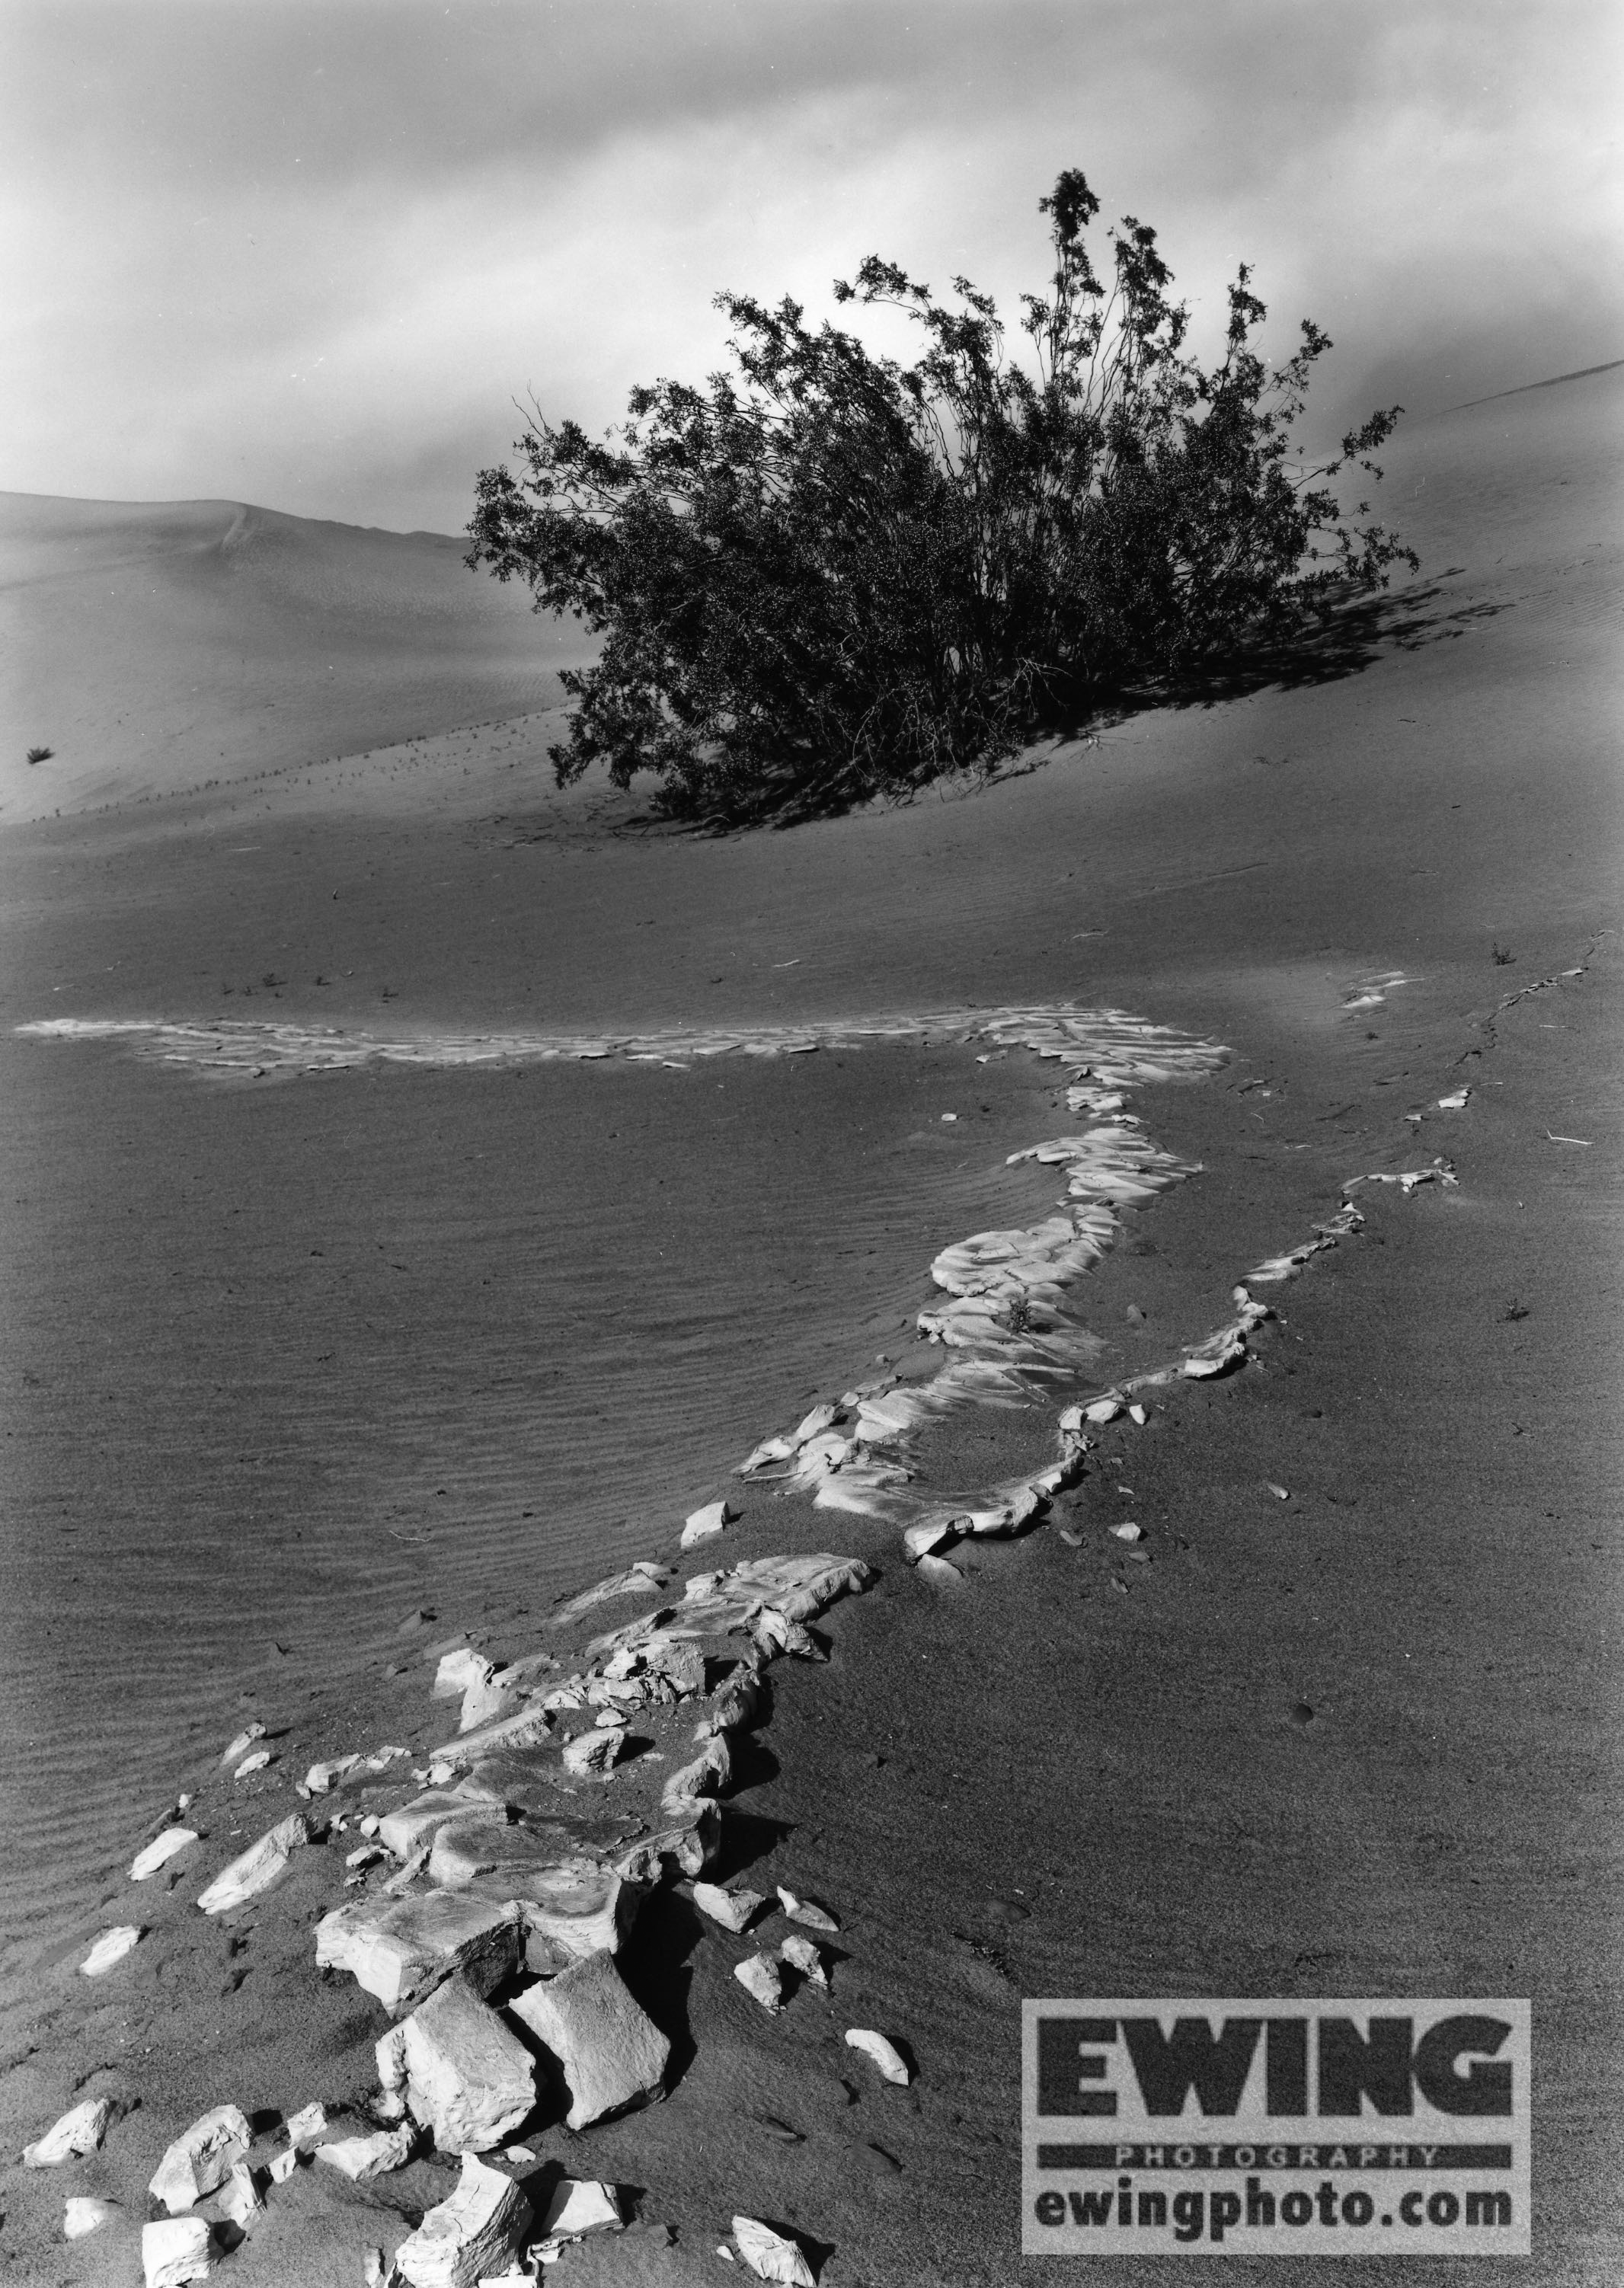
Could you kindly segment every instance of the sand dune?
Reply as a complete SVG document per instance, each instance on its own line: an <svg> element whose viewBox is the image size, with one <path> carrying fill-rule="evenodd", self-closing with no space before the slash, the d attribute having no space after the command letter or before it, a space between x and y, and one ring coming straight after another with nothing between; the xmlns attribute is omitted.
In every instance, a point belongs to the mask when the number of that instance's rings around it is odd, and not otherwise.
<svg viewBox="0 0 1624 2288"><path fill-rule="evenodd" d="M553 671L581 650L579 632L536 620L525 592L468 572L457 537L360 528L227 501L131 504L0 494L0 636L9 663L0 732L0 815L17 819L64 813L314 762L545 706L558 693ZM28 767L26 751L44 744L55 751L48 761Z"/></svg>

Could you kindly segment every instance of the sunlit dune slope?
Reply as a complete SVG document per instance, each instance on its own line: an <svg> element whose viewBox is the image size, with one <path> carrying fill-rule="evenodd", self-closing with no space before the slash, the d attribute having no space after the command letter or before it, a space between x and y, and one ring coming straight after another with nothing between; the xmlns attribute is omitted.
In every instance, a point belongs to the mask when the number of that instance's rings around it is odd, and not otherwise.
<svg viewBox="0 0 1624 2288"><path fill-rule="evenodd" d="M556 695L555 670L582 647L579 630L535 618L526 592L467 571L458 538L423 532L402 535L311 520L227 501L128 504L0 493L0 646L6 662L0 711L0 817L44 816L306 763L543 706ZM28 749L52 747L51 759L30 767Z"/></svg>

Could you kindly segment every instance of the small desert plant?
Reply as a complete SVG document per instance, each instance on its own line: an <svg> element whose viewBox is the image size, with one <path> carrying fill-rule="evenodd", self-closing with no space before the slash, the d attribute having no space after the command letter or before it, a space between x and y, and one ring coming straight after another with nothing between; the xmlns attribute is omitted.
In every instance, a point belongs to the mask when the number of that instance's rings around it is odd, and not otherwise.
<svg viewBox="0 0 1624 2288"><path fill-rule="evenodd" d="M738 811L787 798L802 806L918 786L942 771L986 763L1132 689L1174 687L1294 638L1335 594L1386 584L1389 566L1417 560L1378 525L1348 522L1327 481L1350 461L1367 473L1400 409L1375 413L1318 466L1301 459L1294 442L1314 364L1332 345L1306 321L1297 352L1275 369L1251 346L1266 313L1243 266L1230 289L1223 354L1206 369L1186 349L1189 320L1150 228L1129 217L1112 233L1103 279L1086 244L1100 204L1079 171L1067 171L1045 200L1055 265L1046 294L1023 297L1023 362L1009 359L995 304L961 276L951 307L877 255L833 289L837 303L898 309L922 330L923 355L904 366L828 323L808 330L800 305L723 293L734 367L699 387L665 379L631 393L629 422L602 442L532 408L518 479L505 465L479 473L467 563L529 583L537 610L574 614L605 640L595 664L563 675L573 703L569 743L550 750L561 784L601 758L616 784L653 769L673 811Z"/></svg>
<svg viewBox="0 0 1624 2288"><path fill-rule="evenodd" d="M47 745L37 745L29 748L27 751L27 762L30 765L36 765L52 758L55 750Z"/></svg>

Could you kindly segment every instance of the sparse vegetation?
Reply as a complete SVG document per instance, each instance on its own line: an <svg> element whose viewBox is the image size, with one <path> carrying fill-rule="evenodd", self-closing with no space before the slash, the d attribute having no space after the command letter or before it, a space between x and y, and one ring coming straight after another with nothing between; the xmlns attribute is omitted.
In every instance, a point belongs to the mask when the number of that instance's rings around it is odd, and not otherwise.
<svg viewBox="0 0 1624 2288"><path fill-rule="evenodd" d="M1033 736L1136 692L1175 689L1295 638L1340 594L1385 585L1392 563L1418 560L1380 526L1348 519L1328 481L1350 463L1365 474L1401 409L1374 413L1323 464L1304 460L1295 441L1313 367L1332 344L1307 321L1295 354L1271 369L1251 343L1266 314L1244 266L1230 288L1223 354L1207 368L1188 353L1189 317L1150 227L1129 217L1111 233L1103 277L1086 242L1100 205L1080 171L1066 171L1045 200L1055 265L1046 294L1023 297L1025 351L1013 361L992 300L959 277L951 306L877 255L833 289L838 303L900 311L921 330L924 354L904 366L829 323L808 330L801 305L722 293L734 367L699 387L665 379L631 393L629 421L602 442L532 408L517 478L505 465L480 473L467 562L529 583L537 610L574 614L605 640L597 663L563 676L574 703L568 743L550 750L561 784L601 759L617 785L653 770L668 809L689 814L840 803L1007 757Z"/></svg>
<svg viewBox="0 0 1624 2288"><path fill-rule="evenodd" d="M52 759L55 751L48 745L36 745L27 750L27 761L31 767Z"/></svg>

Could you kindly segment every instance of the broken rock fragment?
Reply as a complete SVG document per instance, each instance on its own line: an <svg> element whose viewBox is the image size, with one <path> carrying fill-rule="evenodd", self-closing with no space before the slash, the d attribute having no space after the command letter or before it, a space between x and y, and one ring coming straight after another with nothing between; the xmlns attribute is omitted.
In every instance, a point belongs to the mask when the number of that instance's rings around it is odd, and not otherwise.
<svg viewBox="0 0 1624 2288"><path fill-rule="evenodd" d="M624 1750L625 1742L621 1728L609 1724L577 1735L567 1743L561 1754L565 1768L577 1776L605 1776L610 1771Z"/></svg>
<svg viewBox="0 0 1624 2288"><path fill-rule="evenodd" d="M461 1698L472 1686L485 1683L494 1672L492 1663L465 1645L446 1653L439 1660L430 1696L435 1699Z"/></svg>
<svg viewBox="0 0 1624 2288"><path fill-rule="evenodd" d="M199 1839L195 1831L181 1826L171 1826L165 1829L137 1855L131 1865L130 1879L135 1882L148 1879L178 1854Z"/></svg>
<svg viewBox="0 0 1624 2288"><path fill-rule="evenodd" d="M212 1915L227 1911L269 1887L284 1871L292 1851L310 1842L310 1829L303 1817L296 1813L278 1824L228 1865L200 1895L196 1904L204 1913Z"/></svg>
<svg viewBox="0 0 1624 2288"><path fill-rule="evenodd" d="M410 2157L415 2136L410 2125L403 2124L394 2128L335 2141L316 2147L315 2160L331 2167L353 2181L365 2181L402 2168Z"/></svg>
<svg viewBox="0 0 1624 2288"><path fill-rule="evenodd" d="M725 1500L719 1500L691 1513L685 1521L679 1545L687 1550L718 1534L736 1519L737 1513Z"/></svg>
<svg viewBox="0 0 1624 2288"><path fill-rule="evenodd" d="M100 2146L112 2114L111 2101L106 2099L85 2101L61 2116L42 2138L24 2148L22 2157L24 2166L32 2170L54 2166L94 2151Z"/></svg>
<svg viewBox="0 0 1624 2288"><path fill-rule="evenodd" d="M617 1953L641 1906L643 1888L597 1860L584 1855L536 1867L523 1881L511 1904L516 1910L526 1934L526 1962L532 1971L554 1971L570 1960L584 1960L599 1952Z"/></svg>
<svg viewBox="0 0 1624 2288"><path fill-rule="evenodd" d="M380 2079L386 2091L402 2091L412 2117L431 2130L440 2150L455 2153L478 2153L502 2144L530 2112L535 2101L535 2070L529 2053L490 2007L460 1978L443 1985L376 2046Z"/></svg>
<svg viewBox="0 0 1624 2288"><path fill-rule="evenodd" d="M747 1889L730 1890L716 1885L696 1880L693 1887L693 1901L702 1913L733 1932L741 1934L765 1902L764 1895Z"/></svg>
<svg viewBox="0 0 1624 2288"><path fill-rule="evenodd" d="M565 2177L555 2187L539 2228L543 2246L556 2251L594 2232L622 2229L624 2222L617 2196L613 2186L595 2181L575 2180Z"/></svg>
<svg viewBox="0 0 1624 2288"><path fill-rule="evenodd" d="M361 1760L359 1754L351 1754L312 1764L306 1774L304 1785L313 1794L325 1793L356 1768Z"/></svg>
<svg viewBox="0 0 1624 2288"><path fill-rule="evenodd" d="M144 1926L121 1926L113 1927L100 1934L79 1966L82 1974L91 1977L101 1977L131 1950L144 1934Z"/></svg>
<svg viewBox="0 0 1624 2288"><path fill-rule="evenodd" d="M573 2130L662 2095L671 2046L665 2037L644 2014L625 1986L610 1955L603 1951L519 1994L511 2009L557 2062L569 2100L567 2124Z"/></svg>
<svg viewBox="0 0 1624 2288"><path fill-rule="evenodd" d="M838 1933L840 1925L826 1910L810 1901L803 1899L784 1886L776 1886L779 1901L787 1918L808 1927L831 1934Z"/></svg>
<svg viewBox="0 0 1624 2288"><path fill-rule="evenodd" d="M663 1792L663 1807L667 1815L695 1799L717 1797L724 1791L732 1778L732 1755L725 1734L714 1734L707 1739L699 1756L667 1777Z"/></svg>
<svg viewBox="0 0 1624 2288"><path fill-rule="evenodd" d="M885 2037L873 2030L852 2029L846 2031L845 2039L848 2045L869 2056L887 2081L904 2086L911 2082L910 2070L893 2044Z"/></svg>
<svg viewBox="0 0 1624 2288"><path fill-rule="evenodd" d="M182 2214L223 2183L235 2164L247 2154L252 2135L245 2117L236 2106L229 2104L216 2108L200 2117L168 2148L148 2187L150 2193L175 2217Z"/></svg>
<svg viewBox="0 0 1624 2288"><path fill-rule="evenodd" d="M241 2229L246 2229L252 2219L262 2211L265 2205L251 2170L246 2162L240 2161L234 2165L219 2193L218 2205L222 2216Z"/></svg>
<svg viewBox="0 0 1624 2288"><path fill-rule="evenodd" d="M808 1982L825 1991L830 1989L830 1978L820 1950L812 1940L792 1934L782 1942L779 1949L779 1959L796 1971Z"/></svg>
<svg viewBox="0 0 1624 2288"><path fill-rule="evenodd" d="M211 2228L205 2220L186 2216L149 2223L142 2228L141 2251L146 2288L187 2288L185 2284L209 2277L212 2268Z"/></svg>
<svg viewBox="0 0 1624 2288"><path fill-rule="evenodd" d="M504 2271L527 2236L534 2214L530 2202L518 2183L470 2155L465 2155L458 2183L449 2198L426 2213L420 2227L395 2250L396 2272L413 2288L473 2288L483 2278Z"/></svg>
<svg viewBox="0 0 1624 2288"><path fill-rule="evenodd" d="M63 2237L71 2242L84 2237L100 2228L114 2213L113 2205L94 2196L68 2197L65 2202Z"/></svg>
<svg viewBox="0 0 1624 2288"><path fill-rule="evenodd" d="M768 2013L776 2014L783 2006L783 1977L778 1964L764 1952L759 1952L735 1965L733 1974L750 1995Z"/></svg>
<svg viewBox="0 0 1624 2288"><path fill-rule="evenodd" d="M254 1721L246 1726L229 1744L219 1759L222 1767L232 1766L246 1754L255 1743L265 1736L267 1728L263 1722Z"/></svg>
<svg viewBox="0 0 1624 2288"><path fill-rule="evenodd" d="M326 2112L320 2101L313 2101L284 2119L283 2129L288 2148L296 2152L312 2148L317 2143L328 2126Z"/></svg>
<svg viewBox="0 0 1624 2288"><path fill-rule="evenodd" d="M789 2288L816 2288L815 2276L799 2244L757 2220L736 2214L732 2220L732 2230L743 2263L759 2278L774 2283L789 2284Z"/></svg>

